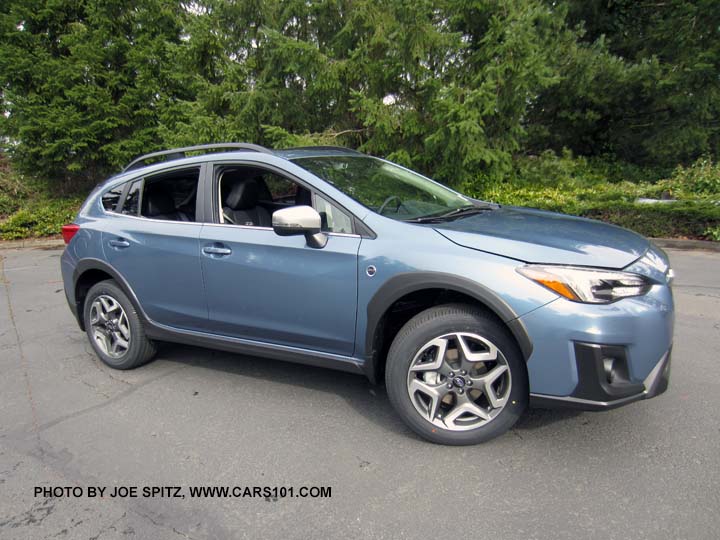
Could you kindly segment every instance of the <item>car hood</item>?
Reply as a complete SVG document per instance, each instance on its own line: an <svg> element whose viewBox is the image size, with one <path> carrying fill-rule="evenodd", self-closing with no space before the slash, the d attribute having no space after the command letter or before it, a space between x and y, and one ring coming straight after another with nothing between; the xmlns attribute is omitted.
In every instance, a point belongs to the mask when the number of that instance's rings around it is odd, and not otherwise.
<svg viewBox="0 0 720 540"><path fill-rule="evenodd" d="M534 209L502 206L482 213L470 215L452 221L431 224L436 231L458 245L516 259L525 262L576 265L611 268L623 268L642 256L649 247L649 241L643 237L626 229L592 220Z"/></svg>

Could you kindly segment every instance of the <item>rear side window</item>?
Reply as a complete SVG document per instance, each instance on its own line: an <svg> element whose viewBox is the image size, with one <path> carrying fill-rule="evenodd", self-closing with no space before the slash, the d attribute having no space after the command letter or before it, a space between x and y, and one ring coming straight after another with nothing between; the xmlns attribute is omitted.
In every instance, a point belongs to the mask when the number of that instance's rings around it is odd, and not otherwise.
<svg viewBox="0 0 720 540"><path fill-rule="evenodd" d="M101 198L103 207L106 211L116 211L116 208L126 184L121 184L104 193Z"/></svg>
<svg viewBox="0 0 720 540"><path fill-rule="evenodd" d="M131 189L126 200L126 206L129 212L140 206L140 216L159 220L192 222L196 221L196 211L199 176L199 169L193 168L145 178L141 189L137 189L137 195L133 194Z"/></svg>

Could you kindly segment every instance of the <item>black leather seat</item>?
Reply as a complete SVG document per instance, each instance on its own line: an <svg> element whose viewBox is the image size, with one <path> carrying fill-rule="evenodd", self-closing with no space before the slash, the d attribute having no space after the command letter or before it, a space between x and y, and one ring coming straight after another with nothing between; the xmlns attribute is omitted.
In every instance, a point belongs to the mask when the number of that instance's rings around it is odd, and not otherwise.
<svg viewBox="0 0 720 540"><path fill-rule="evenodd" d="M170 194L162 188L154 188L151 184L145 195L145 200L144 204L145 208L143 215L150 218L157 219L188 222L191 221L188 215L176 209L175 204Z"/></svg>
<svg viewBox="0 0 720 540"><path fill-rule="evenodd" d="M249 179L235 184L226 198L223 210L226 219L237 225L268 227L272 225L270 213L264 208L258 205L259 189L257 182L253 179Z"/></svg>

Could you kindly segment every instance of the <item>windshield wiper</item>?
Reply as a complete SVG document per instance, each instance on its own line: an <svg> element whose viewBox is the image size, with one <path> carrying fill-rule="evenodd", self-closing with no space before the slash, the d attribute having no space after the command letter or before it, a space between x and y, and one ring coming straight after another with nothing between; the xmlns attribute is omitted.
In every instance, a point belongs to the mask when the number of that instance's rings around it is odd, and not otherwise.
<svg viewBox="0 0 720 540"><path fill-rule="evenodd" d="M429 215L407 220L406 221L414 223L425 223L440 222L471 214L480 213L497 208L496 205L486 203L476 205L460 207L439 215Z"/></svg>

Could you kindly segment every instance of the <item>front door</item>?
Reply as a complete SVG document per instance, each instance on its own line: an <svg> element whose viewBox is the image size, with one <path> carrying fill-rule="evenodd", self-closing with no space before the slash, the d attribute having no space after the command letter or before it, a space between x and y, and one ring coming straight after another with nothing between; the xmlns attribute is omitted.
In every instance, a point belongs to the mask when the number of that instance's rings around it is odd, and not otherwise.
<svg viewBox="0 0 720 540"><path fill-rule="evenodd" d="M200 239L202 268L211 327L214 333L269 343L279 344L349 356L354 352L357 299L357 255L361 240L360 236L332 235L323 249L308 248L304 236L280 237L271 228L205 224Z"/></svg>
<svg viewBox="0 0 720 540"><path fill-rule="evenodd" d="M208 305L209 323L212 332L239 338L349 356L354 352L357 299L357 262L361 236L353 234L350 216L304 186L274 171L241 164L215 166L212 201L216 201L213 223L204 225L200 238L200 257ZM295 205L312 205L321 213L324 231L329 235L327 244L321 249L309 247L304 236L279 237L270 226L272 213L278 209Z"/></svg>

